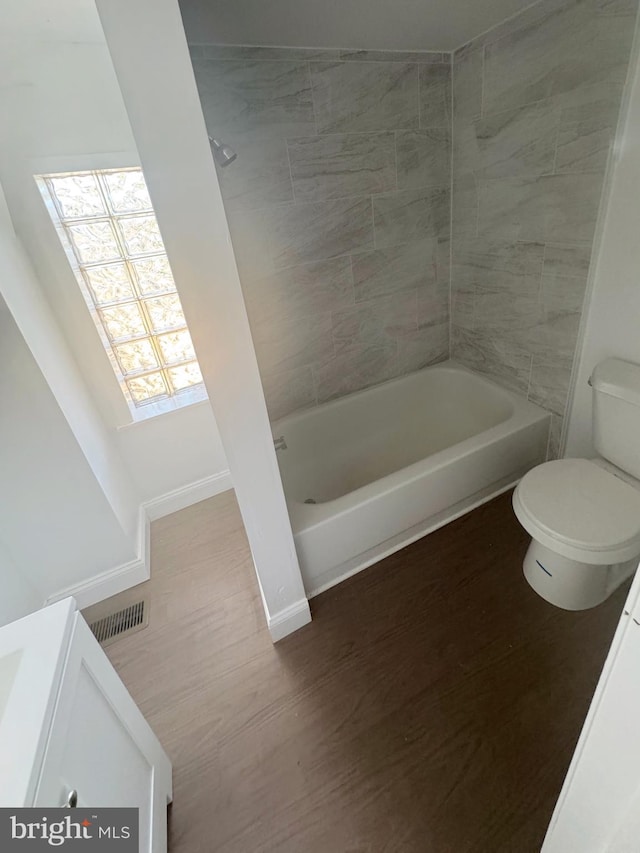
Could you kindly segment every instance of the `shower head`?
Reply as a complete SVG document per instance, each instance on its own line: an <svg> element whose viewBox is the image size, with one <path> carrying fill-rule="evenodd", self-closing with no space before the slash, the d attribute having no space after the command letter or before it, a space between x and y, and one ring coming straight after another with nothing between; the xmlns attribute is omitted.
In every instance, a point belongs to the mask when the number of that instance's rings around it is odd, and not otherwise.
<svg viewBox="0 0 640 853"><path fill-rule="evenodd" d="M236 152L231 147L216 139L209 136L209 140L212 148L214 157L216 161L221 167L225 167L235 160L237 156Z"/></svg>

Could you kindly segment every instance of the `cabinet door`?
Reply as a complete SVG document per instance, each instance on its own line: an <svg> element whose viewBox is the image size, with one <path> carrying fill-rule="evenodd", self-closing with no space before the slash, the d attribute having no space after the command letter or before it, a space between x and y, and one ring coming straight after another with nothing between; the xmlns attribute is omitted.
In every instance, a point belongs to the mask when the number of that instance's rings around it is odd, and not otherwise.
<svg viewBox="0 0 640 853"><path fill-rule="evenodd" d="M76 614L76 621L46 751L34 806L57 806L65 804L71 791L77 791L78 806L95 807L129 806L139 808L140 852L159 853L166 851L166 806L171 797L171 771L169 761L157 740L80 614Z"/></svg>
<svg viewBox="0 0 640 853"><path fill-rule="evenodd" d="M638 767L640 763L640 740L638 736L638 722L640 718L640 683L638 678L640 655L640 568L636 574L606 661L543 846L542 853L604 853L633 853L640 850L640 791Z"/></svg>

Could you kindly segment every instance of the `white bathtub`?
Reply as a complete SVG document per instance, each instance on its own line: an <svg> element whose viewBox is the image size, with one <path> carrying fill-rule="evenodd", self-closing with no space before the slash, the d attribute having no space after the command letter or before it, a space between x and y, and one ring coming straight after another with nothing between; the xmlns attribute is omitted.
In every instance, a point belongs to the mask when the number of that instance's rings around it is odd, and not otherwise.
<svg viewBox="0 0 640 853"><path fill-rule="evenodd" d="M276 452L307 594L313 596L513 486L526 471L545 460L550 416L546 411L453 362L446 362L285 418L273 424L274 440L283 436L287 448Z"/></svg>

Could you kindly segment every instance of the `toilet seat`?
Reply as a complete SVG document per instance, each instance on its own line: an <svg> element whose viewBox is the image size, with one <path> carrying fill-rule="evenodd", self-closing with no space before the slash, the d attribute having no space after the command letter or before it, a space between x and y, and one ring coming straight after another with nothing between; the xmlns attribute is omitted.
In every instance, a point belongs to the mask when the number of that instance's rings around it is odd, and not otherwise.
<svg viewBox="0 0 640 853"><path fill-rule="evenodd" d="M618 563L640 555L640 491L593 461L585 459L565 459L544 463L529 471L519 483L513 497L514 511L521 524L534 539L565 557L597 565Z"/></svg>

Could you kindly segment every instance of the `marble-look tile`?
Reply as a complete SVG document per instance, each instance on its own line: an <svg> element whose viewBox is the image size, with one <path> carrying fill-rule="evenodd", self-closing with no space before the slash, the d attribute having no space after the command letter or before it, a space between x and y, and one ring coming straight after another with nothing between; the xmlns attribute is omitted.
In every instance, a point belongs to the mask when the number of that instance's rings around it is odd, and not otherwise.
<svg viewBox="0 0 640 853"><path fill-rule="evenodd" d="M463 58L471 53L479 51L483 48L519 31L535 24L554 14L566 6L568 0L540 0L527 7L521 12L507 19L469 41L455 51L455 58Z"/></svg>
<svg viewBox="0 0 640 853"><path fill-rule="evenodd" d="M540 276L489 270L463 264L453 264L452 290L459 293L473 294L477 300L483 297L493 297L497 305L501 305L500 300L504 300L508 305L509 301L523 298L529 300L533 305L537 305L540 296L541 284Z"/></svg>
<svg viewBox="0 0 640 853"><path fill-rule="evenodd" d="M539 278L542 273L545 254L545 244L538 242L520 242L505 240L475 238L477 239L461 239L455 243L455 264L470 268L475 272L477 283L489 284L495 273L506 273L512 276L530 276Z"/></svg>
<svg viewBox="0 0 640 853"><path fill-rule="evenodd" d="M464 329L473 330L475 326L475 288L465 289L452 289L450 299L450 305L451 321L452 325Z"/></svg>
<svg viewBox="0 0 640 853"><path fill-rule="evenodd" d="M579 278L566 278L555 276L542 276L538 322L527 329L522 328L518 339L539 364L571 365L575 354L585 288L585 282Z"/></svg>
<svg viewBox="0 0 640 853"><path fill-rule="evenodd" d="M448 236L450 224L450 195L448 187L433 187L421 189L402 191L373 197L373 206L376 247L380 248L432 237Z"/></svg>
<svg viewBox="0 0 640 853"><path fill-rule="evenodd" d="M555 169L556 173L594 171L604 173L616 130L622 91L620 84L600 84L593 86L584 86L567 95L554 99L561 111L561 120L558 137Z"/></svg>
<svg viewBox="0 0 640 853"><path fill-rule="evenodd" d="M540 313L539 298L544 245L537 243L514 243L506 241L486 241L475 239L457 242L451 280L453 322L457 325L471 329L492 328L495 333L504 327L504 334L512 340L530 325L539 322Z"/></svg>
<svg viewBox="0 0 640 853"><path fill-rule="evenodd" d="M449 286L451 279L451 268L452 242L450 232L444 236L439 237L437 241L436 273L438 282L445 285Z"/></svg>
<svg viewBox="0 0 640 853"><path fill-rule="evenodd" d="M425 65L420 67L419 74L420 100L420 128L450 127L451 121L451 66L449 62L441 65Z"/></svg>
<svg viewBox="0 0 640 853"><path fill-rule="evenodd" d="M272 422L296 411L316 405L317 401L313 371L311 366L296 368L262 375L262 381L269 417Z"/></svg>
<svg viewBox="0 0 640 853"><path fill-rule="evenodd" d="M265 374L298 368L331 358L334 352L331 315L327 314L301 317L284 317L274 326L254 321L250 323L256 354L260 368Z"/></svg>
<svg viewBox="0 0 640 853"><path fill-rule="evenodd" d="M589 271L591 256L591 244L587 243L581 245L577 244L564 245L551 243L546 243L544 251L544 260L543 270L546 275L581 277L585 282Z"/></svg>
<svg viewBox="0 0 640 853"><path fill-rule="evenodd" d="M403 339L409 334L417 331L417 294L415 290L398 292L390 296L383 296L363 302L341 311L333 312L333 335L336 354L362 346L381 346Z"/></svg>
<svg viewBox="0 0 640 853"><path fill-rule="evenodd" d="M375 385L392 378L397 375L398 366L396 342L380 346L362 346L345 351L329 359L314 367L318 402L321 403Z"/></svg>
<svg viewBox="0 0 640 853"><path fill-rule="evenodd" d="M280 268L316 260L326 259L373 248L373 229L371 199L357 199L337 200L272 208L269 212L270 249L275 267Z"/></svg>
<svg viewBox="0 0 640 853"><path fill-rule="evenodd" d="M543 314L538 293L515 294L506 289L499 291L490 291L476 290L473 330L508 344L513 348L528 351L532 340L538 335L543 318Z"/></svg>
<svg viewBox="0 0 640 853"><path fill-rule="evenodd" d="M296 62L236 62L203 59L192 62L208 132L213 136L237 132L260 131L264 136L269 131L279 138L315 134L315 125L310 81L307 63Z"/></svg>
<svg viewBox="0 0 640 853"><path fill-rule="evenodd" d="M448 326L450 310L450 296L448 283L436 283L430 286L424 287L417 292L417 320L418 332L429 329L433 326Z"/></svg>
<svg viewBox="0 0 640 853"><path fill-rule="evenodd" d="M561 416L565 414L568 397L572 367L572 359L555 359L550 362L546 362L534 356L532 362L532 367L528 399L533 402Z"/></svg>
<svg viewBox="0 0 640 853"><path fill-rule="evenodd" d="M585 15L594 17L609 16L635 16L638 6L638 0L538 0L525 8L522 12L511 17L473 39L455 51L455 57L463 57L470 53L478 51L484 46L493 44L505 38L543 22L557 14L566 12L568 7L581 3Z"/></svg>
<svg viewBox="0 0 640 853"><path fill-rule="evenodd" d="M601 15L626 16L634 16L638 10L638 0L597 0L596 5L596 14Z"/></svg>
<svg viewBox="0 0 640 853"><path fill-rule="evenodd" d="M418 127L418 71L422 66L401 62L352 62L324 63L312 62L310 68L318 133L362 132L405 129L414 129Z"/></svg>
<svg viewBox="0 0 640 853"><path fill-rule="evenodd" d="M561 130L558 137L555 173L595 172L604 173L606 168L614 137L614 131L608 127L603 127L597 119L593 118L576 124Z"/></svg>
<svg viewBox="0 0 640 853"><path fill-rule="evenodd" d="M481 115L482 109L483 51L479 50L454 54L452 75L453 81L453 89L452 96L454 125L462 118L468 120Z"/></svg>
<svg viewBox="0 0 640 853"><path fill-rule="evenodd" d="M484 104L485 114L568 92L585 85L604 82L615 83L624 81L633 33L633 17L598 14L594 14L593 2L569 2L540 21L485 47Z"/></svg>
<svg viewBox="0 0 640 853"><path fill-rule="evenodd" d="M360 195L366 195L395 190L397 185L396 171L395 138L392 132L363 134L335 134L294 139L288 141L291 172L296 201L314 201Z"/></svg>
<svg viewBox="0 0 640 853"><path fill-rule="evenodd" d="M547 459L550 461L561 457L562 453L562 442L564 422L564 418L552 413L550 421L549 437Z"/></svg>
<svg viewBox="0 0 640 853"><path fill-rule="evenodd" d="M252 323L276 330L281 319L318 315L348 307L354 303L354 292L350 258L345 256L338 258L294 266L253 278L245 277L242 284L245 302Z"/></svg>
<svg viewBox="0 0 640 853"><path fill-rule="evenodd" d="M525 351L498 337L493 337L482 332L469 330L454 326L452 330L452 357L469 367L495 380L498 384L525 395L528 391L531 369L531 356Z"/></svg>
<svg viewBox="0 0 640 853"><path fill-rule="evenodd" d="M449 54L440 52L428 51L419 51L413 52L409 51L361 50L339 50L339 59L345 61L399 61L423 64L440 64L450 62Z"/></svg>
<svg viewBox="0 0 640 853"><path fill-rule="evenodd" d="M307 62L316 59L328 61L340 58L341 50L333 49L274 47L243 45L210 44L190 45L190 52L196 50L196 57L212 60L220 60L249 62L262 61Z"/></svg>
<svg viewBox="0 0 640 853"><path fill-rule="evenodd" d="M438 244L434 238L407 244L363 253L353 257L352 262L355 296L358 302L404 290L417 289L436 282L438 275Z"/></svg>
<svg viewBox="0 0 640 853"><path fill-rule="evenodd" d="M541 303L542 319L539 328L533 331L530 343L530 351L547 361L573 360L576 346L586 286L586 279L543 275L541 287Z"/></svg>
<svg viewBox="0 0 640 853"><path fill-rule="evenodd" d="M479 234L492 237L538 241L589 241L593 238L603 179L598 175L586 173L578 175L556 175L533 178L511 178L480 181L479 187Z"/></svg>
<svg viewBox="0 0 640 853"><path fill-rule="evenodd" d="M451 229L454 241L461 238L477 236L478 224L479 201L477 181L475 175L461 170L462 164L454 157Z"/></svg>
<svg viewBox="0 0 640 853"><path fill-rule="evenodd" d="M436 323L420 329L398 342L398 349L396 371L397 375L403 375L423 368L445 360L449 358L449 326L448 322Z"/></svg>
<svg viewBox="0 0 640 853"><path fill-rule="evenodd" d="M450 181L451 161L451 136L448 128L436 128L422 131L400 131L396 133L397 171L397 186L398 190L422 187L446 185Z"/></svg>
<svg viewBox="0 0 640 853"><path fill-rule="evenodd" d="M241 209L226 209L226 215L234 254L241 282L262 276L266 273L275 269L273 262L269 230L270 218L268 209Z"/></svg>
<svg viewBox="0 0 640 853"><path fill-rule="evenodd" d="M263 135L257 131L250 133L245 132L225 134L224 141L236 151L238 158L233 164L224 168L217 166L217 172L226 210L253 209L293 201L293 191L285 139L274 138L271 134Z"/></svg>
<svg viewBox="0 0 640 853"><path fill-rule="evenodd" d="M551 275L543 274L541 282L541 301L546 315L551 318L559 314L570 313L580 314L586 289L586 277L582 276L574 277L566 277L558 275Z"/></svg>
<svg viewBox="0 0 640 853"><path fill-rule="evenodd" d="M560 109L548 101L494 114L484 119L477 119L470 128L460 135L462 140L468 140L468 145L459 153L467 169L473 169L479 177L492 178L545 175L553 172L560 113Z"/></svg>

